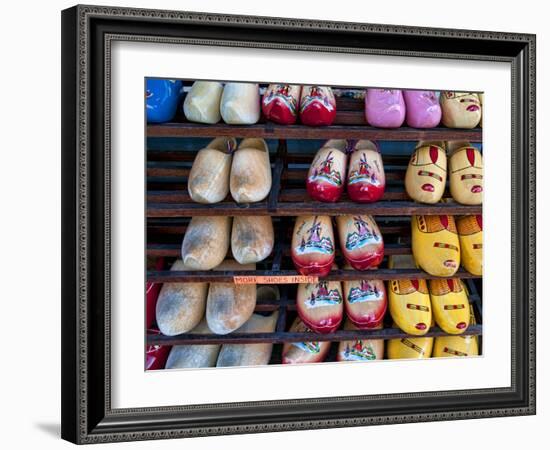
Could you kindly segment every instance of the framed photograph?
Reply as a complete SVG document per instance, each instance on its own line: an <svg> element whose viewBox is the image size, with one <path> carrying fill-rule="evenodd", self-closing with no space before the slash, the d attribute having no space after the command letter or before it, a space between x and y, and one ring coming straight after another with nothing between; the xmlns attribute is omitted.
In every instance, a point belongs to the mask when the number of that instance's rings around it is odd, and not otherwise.
<svg viewBox="0 0 550 450"><path fill-rule="evenodd" d="M62 437L77 444L535 414L535 35L91 6L76 6L62 12L62 236Z"/></svg>

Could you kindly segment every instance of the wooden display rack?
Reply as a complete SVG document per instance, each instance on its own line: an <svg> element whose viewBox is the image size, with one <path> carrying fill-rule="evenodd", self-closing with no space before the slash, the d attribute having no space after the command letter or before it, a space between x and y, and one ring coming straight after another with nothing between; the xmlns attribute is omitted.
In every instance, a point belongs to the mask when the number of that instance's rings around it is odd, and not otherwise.
<svg viewBox="0 0 550 450"><path fill-rule="evenodd" d="M147 257L179 258L182 239L191 216L208 215L236 216L241 215L268 215L273 217L276 231L275 246L270 257L258 264L256 271L148 271L147 280L153 282L233 282L235 276L291 276L298 275L291 262L289 245L293 222L289 216L312 214L335 216L345 214L367 214L375 216L385 242L385 256L411 254L410 244L404 243L410 234L410 215L459 215L482 214L482 207L463 205L453 202L447 190L444 195L445 201L434 205L421 204L411 201L404 190L404 176L410 155L382 154L386 177L386 192L381 201L370 204L353 203L346 195L337 203L323 203L311 200L305 190L306 174L315 153L308 152L290 152L287 148L287 139L324 139L337 138L406 141L431 140L467 140L471 142L482 142L482 129L464 130L439 127L431 129L416 129L404 127L396 129L380 129L367 126L364 119L363 100L344 98L337 98L337 116L333 126L316 128L299 125L286 126L264 123L247 126L191 124L179 115L174 122L147 126L147 138L184 138L230 136L239 138L256 137L278 140L277 151L270 155L272 166L272 188L267 200L252 204L237 204L229 197L222 202L212 205L194 203L190 198L187 189L187 180L196 152L177 150L147 150ZM320 341L336 341L375 338L389 339L411 337L387 321L387 327L379 330L339 330L329 334L307 333L291 333L287 331L290 321L296 313L295 295L296 285L280 284L281 299L273 302L257 301L256 312L280 311L274 333L231 333L227 335L182 334L178 336L147 335L147 345L164 345ZM427 279L436 278L419 269L388 269L386 257L379 269L367 271L333 270L324 280L391 279ZM460 268L453 278L465 279L477 324L469 326L465 335L482 335L481 299L474 281L477 277ZM447 334L434 326L425 336L442 336ZM336 261L341 268L342 257L337 253Z"/></svg>

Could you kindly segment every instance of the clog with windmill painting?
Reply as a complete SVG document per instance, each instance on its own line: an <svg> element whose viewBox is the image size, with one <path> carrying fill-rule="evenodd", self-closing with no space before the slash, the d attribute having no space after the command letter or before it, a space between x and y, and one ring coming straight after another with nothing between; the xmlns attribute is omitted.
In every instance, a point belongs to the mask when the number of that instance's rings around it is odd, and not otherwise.
<svg viewBox="0 0 550 450"><path fill-rule="evenodd" d="M336 115L336 103L334 95L331 88L327 86L307 85L302 86L300 101L300 120L302 124L310 126L327 126L332 124Z"/></svg>
<svg viewBox="0 0 550 450"><path fill-rule="evenodd" d="M338 329L342 321L344 311L342 289L340 281L326 281L322 280L317 283L302 283L298 285L296 303L298 315L307 326L316 332L321 333L330 333Z"/></svg>
<svg viewBox="0 0 550 450"><path fill-rule="evenodd" d="M384 256L384 243L382 235L373 217L366 215L346 215L336 217L339 240L342 253L347 262L356 270L364 270L377 267L381 263Z"/></svg>
<svg viewBox="0 0 550 450"><path fill-rule="evenodd" d="M343 192L344 186L344 179L346 172L346 157L347 141L342 139L331 139L326 142L321 149L317 152L309 169L306 184L307 191L312 199L324 202L335 202L339 200Z"/></svg>
<svg viewBox="0 0 550 450"><path fill-rule="evenodd" d="M380 200L384 194L386 182L384 168L380 152L376 143L368 140L359 140L354 146L349 158L347 181L347 193L352 201L364 203L370 203Z"/></svg>
<svg viewBox="0 0 550 450"><path fill-rule="evenodd" d="M262 110L264 117L268 120L279 124L288 125L296 123L297 119L301 90L301 85L279 84L270 84L264 93L262 99Z"/></svg>
<svg viewBox="0 0 550 450"><path fill-rule="evenodd" d="M282 364L298 364L322 362L326 357L330 349L331 343L330 341L315 341L315 335L310 328L306 326L298 316L291 326L288 332L301 333L312 333L312 340L305 342L286 342L283 344L282 357Z"/></svg>
<svg viewBox="0 0 550 450"><path fill-rule="evenodd" d="M291 257L298 272L304 275L309 275L326 276L330 272L335 256L334 237L331 219L329 216L297 216L293 232L291 246Z"/></svg>

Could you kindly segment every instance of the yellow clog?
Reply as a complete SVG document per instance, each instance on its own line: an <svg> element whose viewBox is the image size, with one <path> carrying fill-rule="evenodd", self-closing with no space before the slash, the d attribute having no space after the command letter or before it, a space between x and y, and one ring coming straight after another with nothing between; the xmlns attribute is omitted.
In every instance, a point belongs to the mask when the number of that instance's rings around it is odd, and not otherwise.
<svg viewBox="0 0 550 450"><path fill-rule="evenodd" d="M460 279L454 278L452 279L435 279L429 280L429 285L431 300L435 321L440 328L447 333L452 334L461 334L465 332L469 324L470 318L470 309L467 294Z"/></svg>
<svg viewBox="0 0 550 450"><path fill-rule="evenodd" d="M448 277L454 275L459 268L460 258L460 249L456 226L453 216L442 215L440 216L412 216L411 220L412 236L412 250L415 261L423 270L434 276Z"/></svg>
<svg viewBox="0 0 550 450"><path fill-rule="evenodd" d="M456 141L451 141L448 143L449 159L449 167L450 193L455 201L462 204L473 205L481 205L483 196L483 159L480 151L468 142Z"/></svg>
<svg viewBox="0 0 550 450"><path fill-rule="evenodd" d="M483 240L482 219L482 215L473 215L469 216L463 216L456 221L461 251L461 263L466 270L474 275L481 276L483 264L482 258L483 248Z"/></svg>
<svg viewBox="0 0 550 450"><path fill-rule="evenodd" d="M412 338L392 339L388 341L387 348L387 359L417 359L430 358L432 353L434 338L430 337L422 337L418 338Z"/></svg>
<svg viewBox="0 0 550 450"><path fill-rule="evenodd" d="M407 193L413 200L424 203L436 203L441 199L445 189L447 166L447 159L443 142L432 142L420 141L411 156L407 169L405 177L405 186Z"/></svg>
<svg viewBox="0 0 550 450"><path fill-rule="evenodd" d="M478 356L478 346L476 336L443 336L435 338L433 352L433 357L457 357Z"/></svg>

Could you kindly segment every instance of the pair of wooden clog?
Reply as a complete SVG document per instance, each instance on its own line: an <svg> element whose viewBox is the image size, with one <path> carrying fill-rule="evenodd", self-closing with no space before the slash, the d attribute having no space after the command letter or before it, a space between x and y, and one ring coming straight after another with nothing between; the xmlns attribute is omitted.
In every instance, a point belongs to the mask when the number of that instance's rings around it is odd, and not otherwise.
<svg viewBox="0 0 550 450"><path fill-rule="evenodd" d="M226 124L256 124L260 117L260 105L259 86L255 83L226 83L225 87L221 82L209 81L197 81L193 84L184 101L183 110L188 121L209 124L217 124L222 118Z"/></svg>
<svg viewBox="0 0 550 450"><path fill-rule="evenodd" d="M233 257L241 264L257 263L265 259L272 251L274 243L274 234L271 216L238 216L234 218L227 216L196 216L191 219L182 242L181 252L183 263L191 270L209 270L219 265L227 255L230 244Z"/></svg>
<svg viewBox="0 0 550 450"><path fill-rule="evenodd" d="M468 92L464 92L442 91L440 97L440 101L442 112L442 123L449 128L463 128L470 129L475 127L480 123L482 115L481 101L479 94Z"/></svg>
<svg viewBox="0 0 550 450"><path fill-rule="evenodd" d="M406 90L402 91L398 89L382 89L370 88L366 90L365 101L365 117L368 124L375 127L384 128L396 128L401 126L404 122L406 117L407 124L411 127L420 128L431 128L436 126L440 123L441 117L441 108L435 91Z"/></svg>
<svg viewBox="0 0 550 450"><path fill-rule="evenodd" d="M237 285L233 283L176 282L169 282L162 285L156 307L156 318L159 329L164 335L172 336L188 332L196 327L205 315L209 329L216 334L228 334L241 326L252 316L256 303L256 286L252 284ZM226 260L214 269L219 271L230 270L255 270L255 264L242 265L232 260ZM181 260L177 260L171 267L171 271L188 271L193 269L189 267Z"/></svg>
<svg viewBox="0 0 550 450"><path fill-rule="evenodd" d="M298 85L284 84L270 84L266 90L262 98L262 112L267 120L284 125L288 125L296 123L299 114L301 123L310 126L327 126L332 124L336 115L336 104L334 95L331 88L327 86L307 85L302 86Z"/></svg>
<svg viewBox="0 0 550 450"><path fill-rule="evenodd" d="M246 366L267 365L270 359L273 343L260 343L258 344L206 344L195 345L191 344L179 345L172 347L166 363L166 369L211 367ZM234 332L238 333L265 333L274 331L278 315L277 311L268 316L254 314L240 327ZM279 298L278 288L274 286L261 286L257 290L258 301L268 295L272 301ZM189 332L195 334L209 334L213 333L205 319Z"/></svg>
<svg viewBox="0 0 550 450"><path fill-rule="evenodd" d="M282 360L283 364L293 364L316 363L324 361L330 349L331 341L310 341L308 342L299 342L285 343L283 347ZM380 339L359 339L351 341L341 341L339 344L336 359L338 361L370 361L383 359L384 355L384 340ZM310 332L312 331L298 316L289 330L291 332ZM348 320L345 325L344 329L349 330L353 330L358 329Z"/></svg>
<svg viewBox="0 0 550 450"><path fill-rule="evenodd" d="M461 216L455 221L454 217L449 215L434 215L432 216L412 216L411 220L412 238L412 252L417 265L425 271L432 275L446 277L453 276L457 271L461 262L468 272L478 276L482 276L482 258L483 234L482 215Z"/></svg>
<svg viewBox="0 0 550 450"><path fill-rule="evenodd" d="M450 334L462 334L468 327L470 320L470 311L467 292L462 281L456 278L449 279L432 279L427 282L423 279L402 279L389 281L389 308L392 318L397 326L408 334L419 336L426 334L434 321L441 329ZM390 268L414 268L415 263L411 256L404 256L396 257L392 256L389 262Z"/></svg>
<svg viewBox="0 0 550 450"><path fill-rule="evenodd" d="M254 138L243 139L238 147L235 138L221 137L215 139L197 153L190 172L188 182L188 189L190 197L198 203L211 204L225 200L230 190L232 198L238 203L248 203L261 201L266 198L271 189L272 179L268 147L264 139Z"/></svg>
<svg viewBox="0 0 550 450"><path fill-rule="evenodd" d="M478 205L482 203L483 189L483 160L480 151L465 141L448 141L446 147L443 142L434 142L420 141L412 154L405 176L405 187L408 195L415 201L432 204L440 201L445 191L447 172L447 158L445 146L450 155L448 159L449 171L450 192L454 200L461 204Z"/></svg>
<svg viewBox="0 0 550 450"><path fill-rule="evenodd" d="M317 153L309 169L306 184L308 194L315 200L326 202L335 202L339 200L344 190L344 178L346 174L347 158L346 152L350 151L349 164L347 172L347 191L351 199L358 202L375 202L383 196L385 188L385 174L382 159L376 143L366 140L359 140L353 145L352 141L341 139L332 139L327 141Z"/></svg>
<svg viewBox="0 0 550 450"><path fill-rule="evenodd" d="M479 355L478 341L476 336L467 335L463 336L458 336L421 337L394 339L389 340L387 346L387 355L388 359L415 359L447 357L467 357Z"/></svg>
<svg viewBox="0 0 550 450"><path fill-rule="evenodd" d="M297 270L304 275L312 275L325 276L330 272L335 256L334 236L331 218L327 216L297 216L294 228L291 246L291 256ZM374 219L366 214L365 215L336 216L336 220L342 253L348 263L356 270L364 270L378 266L384 257L384 245L382 236Z"/></svg>
<svg viewBox="0 0 550 450"><path fill-rule="evenodd" d="M387 306L386 290L383 282L379 280L352 280L341 283L337 281L320 281L316 283L303 283L298 286L296 302L298 315L307 326L318 333L332 333L341 325L345 311L351 323L359 329L372 329L381 325Z"/></svg>

